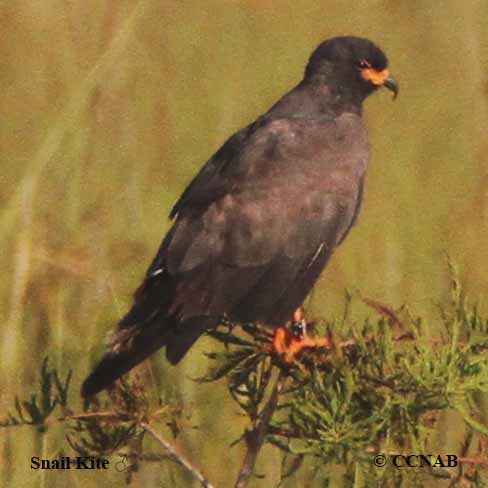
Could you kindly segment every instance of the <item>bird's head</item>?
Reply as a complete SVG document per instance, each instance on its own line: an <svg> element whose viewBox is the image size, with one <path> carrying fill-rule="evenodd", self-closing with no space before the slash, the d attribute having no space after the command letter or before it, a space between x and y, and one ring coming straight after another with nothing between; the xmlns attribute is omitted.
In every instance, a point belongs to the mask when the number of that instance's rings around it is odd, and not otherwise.
<svg viewBox="0 0 488 488"><path fill-rule="evenodd" d="M344 90L351 94L360 101L379 88L384 87L392 91L395 99L398 93L398 84L389 74L387 57L374 43L366 39L352 36L345 36L330 39L320 44L312 54L305 71L305 79L322 78L328 85L333 85L340 91Z"/></svg>

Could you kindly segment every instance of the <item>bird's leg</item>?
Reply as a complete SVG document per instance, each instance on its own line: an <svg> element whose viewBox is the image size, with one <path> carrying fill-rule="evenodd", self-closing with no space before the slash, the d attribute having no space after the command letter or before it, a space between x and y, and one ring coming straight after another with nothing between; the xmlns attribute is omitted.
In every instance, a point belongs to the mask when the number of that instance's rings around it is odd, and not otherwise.
<svg viewBox="0 0 488 488"><path fill-rule="evenodd" d="M305 348L325 348L331 346L331 342L328 337L313 338L308 336L307 331L307 325L303 315L302 309L298 308L294 313L289 327L281 327L276 329L273 338L273 351L278 354L282 358L284 362L289 364L293 362L294 358Z"/></svg>
<svg viewBox="0 0 488 488"><path fill-rule="evenodd" d="M278 327L275 331L273 338L273 351L280 355L286 353L293 342L302 340L301 339L306 335L307 325L303 316L302 308L297 308L294 313L289 327Z"/></svg>
<svg viewBox="0 0 488 488"><path fill-rule="evenodd" d="M294 313L289 327L280 327L276 329L273 338L273 351L282 357L285 362L291 363L292 359L289 354L290 348L297 342L301 342L304 337L306 337L306 322L303 316L302 308L297 308Z"/></svg>

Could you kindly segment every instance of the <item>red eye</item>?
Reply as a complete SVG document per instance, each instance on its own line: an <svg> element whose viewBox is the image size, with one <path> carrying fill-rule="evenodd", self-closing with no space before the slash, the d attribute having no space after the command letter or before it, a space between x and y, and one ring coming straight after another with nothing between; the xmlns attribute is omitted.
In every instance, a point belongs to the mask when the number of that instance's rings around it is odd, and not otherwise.
<svg viewBox="0 0 488 488"><path fill-rule="evenodd" d="M369 62L365 60L361 60L359 63L359 67L362 69L370 68L371 66Z"/></svg>

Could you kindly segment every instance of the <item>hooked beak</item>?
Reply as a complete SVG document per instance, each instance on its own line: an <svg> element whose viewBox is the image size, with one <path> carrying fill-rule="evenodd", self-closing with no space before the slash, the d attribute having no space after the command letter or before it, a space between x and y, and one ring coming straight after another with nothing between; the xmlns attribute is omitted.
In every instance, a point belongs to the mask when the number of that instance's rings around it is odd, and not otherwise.
<svg viewBox="0 0 488 488"><path fill-rule="evenodd" d="M399 87L398 84L394 78L391 77L387 77L383 83L383 86L389 90L393 92L393 101L397 96L399 91Z"/></svg>
<svg viewBox="0 0 488 488"><path fill-rule="evenodd" d="M393 78L389 76L389 72L388 69L378 70L369 66L360 70L361 77L366 81L378 87L383 86L393 92L393 100L397 97L399 90L397 82Z"/></svg>

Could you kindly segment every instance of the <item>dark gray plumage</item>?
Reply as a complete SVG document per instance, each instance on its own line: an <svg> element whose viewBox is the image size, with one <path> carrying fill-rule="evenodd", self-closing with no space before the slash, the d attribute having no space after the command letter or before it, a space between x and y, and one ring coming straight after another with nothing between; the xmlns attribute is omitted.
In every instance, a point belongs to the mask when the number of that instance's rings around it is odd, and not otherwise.
<svg viewBox="0 0 488 488"><path fill-rule="evenodd" d="M223 315L236 322L261 322L273 327L284 325L306 297L336 247L345 239L359 212L368 157L367 138L361 119L362 101L382 85L396 92L396 83L388 77L386 56L371 41L353 37L340 37L322 43L312 54L302 81L255 122L233 135L206 164L184 192L170 214L174 222L135 296L133 307L121 321L109 344L109 350L81 388L83 397L95 394L161 347L165 346L168 360L177 363L204 331L217 325Z"/></svg>

